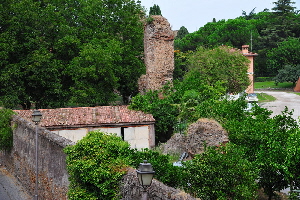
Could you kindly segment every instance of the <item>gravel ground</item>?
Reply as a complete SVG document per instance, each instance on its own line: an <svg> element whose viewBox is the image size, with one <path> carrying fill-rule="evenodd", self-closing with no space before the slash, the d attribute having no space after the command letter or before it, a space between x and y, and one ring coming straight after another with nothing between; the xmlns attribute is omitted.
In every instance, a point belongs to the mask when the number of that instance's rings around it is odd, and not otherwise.
<svg viewBox="0 0 300 200"><path fill-rule="evenodd" d="M259 104L262 106L260 107L266 108L272 111L274 111L273 112L272 116L280 114L284 110L285 106L287 106L290 112L293 108L294 111L292 117L297 120L299 121L300 113L300 96L293 93L288 92L276 91L258 91L255 93L265 93L269 95L273 96L277 99L275 101Z"/></svg>
<svg viewBox="0 0 300 200"><path fill-rule="evenodd" d="M16 178L14 177L0 164L0 200L32 200L33 197L31 197L26 193L24 189L20 184Z"/></svg>

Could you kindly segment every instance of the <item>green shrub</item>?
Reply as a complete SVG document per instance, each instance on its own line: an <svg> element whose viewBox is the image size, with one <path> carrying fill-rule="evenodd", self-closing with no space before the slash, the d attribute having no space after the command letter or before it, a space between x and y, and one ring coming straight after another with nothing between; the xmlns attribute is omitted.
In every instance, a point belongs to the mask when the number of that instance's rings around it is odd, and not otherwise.
<svg viewBox="0 0 300 200"><path fill-rule="evenodd" d="M115 135L111 135L97 131L89 132L89 133L74 146L69 146L64 149L64 152L68 155L66 160L67 164L67 168L70 175L70 185L68 195L69 199L119 199L119 184L122 177L125 174L130 163L130 156L134 151L130 149L130 145Z"/></svg>
<svg viewBox="0 0 300 200"><path fill-rule="evenodd" d="M182 182L183 189L196 197L203 199L249 199L255 199L257 187L255 180L258 176L257 171L252 166L250 162L242 158L243 152L241 149L234 145L229 143L225 146L218 147L208 147L204 153L195 156L193 160L184 163L183 171L183 179L187 182Z"/></svg>
<svg viewBox="0 0 300 200"><path fill-rule="evenodd" d="M14 113L12 110L8 109L0 109L0 150L8 150L12 147L13 143L13 134L12 129L10 125L11 121L11 118Z"/></svg>
<svg viewBox="0 0 300 200"><path fill-rule="evenodd" d="M153 150L145 149L141 151L137 151L136 149L130 149L130 145L115 135L105 133L97 131L87 133L89 134L81 140L76 145L67 147L63 150L67 155L67 168L70 175L70 183L68 195L69 199L119 199L119 185L122 177L127 171L127 167L131 166L137 169L142 160L147 160L152 164L155 171L155 177L162 182L173 187L177 187L181 179L180 178L179 168L172 165L169 155L163 155Z"/></svg>
<svg viewBox="0 0 300 200"><path fill-rule="evenodd" d="M147 149L142 150L144 151L138 151L132 156L133 166L134 168L138 168L139 164L144 160L146 160L150 163L151 163L155 172L155 176L154 177L165 184L172 187L178 187L180 184L181 178L180 174L181 168L175 166L174 167L169 155L164 155L159 153L159 152Z"/></svg>

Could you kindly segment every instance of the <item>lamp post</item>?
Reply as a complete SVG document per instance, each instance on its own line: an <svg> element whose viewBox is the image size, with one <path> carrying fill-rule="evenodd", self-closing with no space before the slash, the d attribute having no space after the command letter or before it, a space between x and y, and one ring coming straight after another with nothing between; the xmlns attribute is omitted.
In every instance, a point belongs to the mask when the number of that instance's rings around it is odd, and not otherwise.
<svg viewBox="0 0 300 200"><path fill-rule="evenodd" d="M140 184L143 188L144 189L143 191L142 200L146 200L148 199L147 194L147 188L151 185L153 177L155 173L155 171L153 171L153 168L150 162L149 164L145 159L143 163L140 163L140 165L137 171L136 170L138 178Z"/></svg>
<svg viewBox="0 0 300 200"><path fill-rule="evenodd" d="M35 137L36 135L35 142L35 146L36 146L35 150L36 166L36 178L35 182L36 180L35 189L35 200L38 200L38 125L41 119L42 115L40 111L38 110L34 110L32 114L32 120L35 124L36 126Z"/></svg>

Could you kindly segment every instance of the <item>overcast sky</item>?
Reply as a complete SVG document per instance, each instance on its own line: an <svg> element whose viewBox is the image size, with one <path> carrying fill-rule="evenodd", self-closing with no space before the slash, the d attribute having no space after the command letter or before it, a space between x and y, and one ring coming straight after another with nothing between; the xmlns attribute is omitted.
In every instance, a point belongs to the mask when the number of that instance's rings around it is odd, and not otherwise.
<svg viewBox="0 0 300 200"><path fill-rule="evenodd" d="M140 0L142 5L147 9L147 15L149 12L150 7L154 5L154 4L159 5L163 16L168 20L172 27L172 30L178 30L182 26L186 27L190 33L195 31L202 27L207 23L212 21L214 17L218 21L222 19L233 19L242 15L243 9L248 15L255 7L255 13L261 12L266 8L271 10L276 4L271 3L278 0ZM297 3L292 5L298 10L300 10L300 0L292 0Z"/></svg>

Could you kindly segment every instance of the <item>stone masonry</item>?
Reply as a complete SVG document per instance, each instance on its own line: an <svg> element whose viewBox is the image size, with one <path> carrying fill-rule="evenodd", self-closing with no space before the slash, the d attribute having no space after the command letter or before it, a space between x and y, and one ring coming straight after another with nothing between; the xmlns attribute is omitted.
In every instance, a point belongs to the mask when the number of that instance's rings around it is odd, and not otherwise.
<svg viewBox="0 0 300 200"><path fill-rule="evenodd" d="M144 48L146 71L146 75L142 75L139 81L139 92L143 93L150 90L158 90L164 85L173 80L174 62L174 33L171 29L170 25L166 18L158 15L152 15L153 21L149 23L145 26L144 35Z"/></svg>

